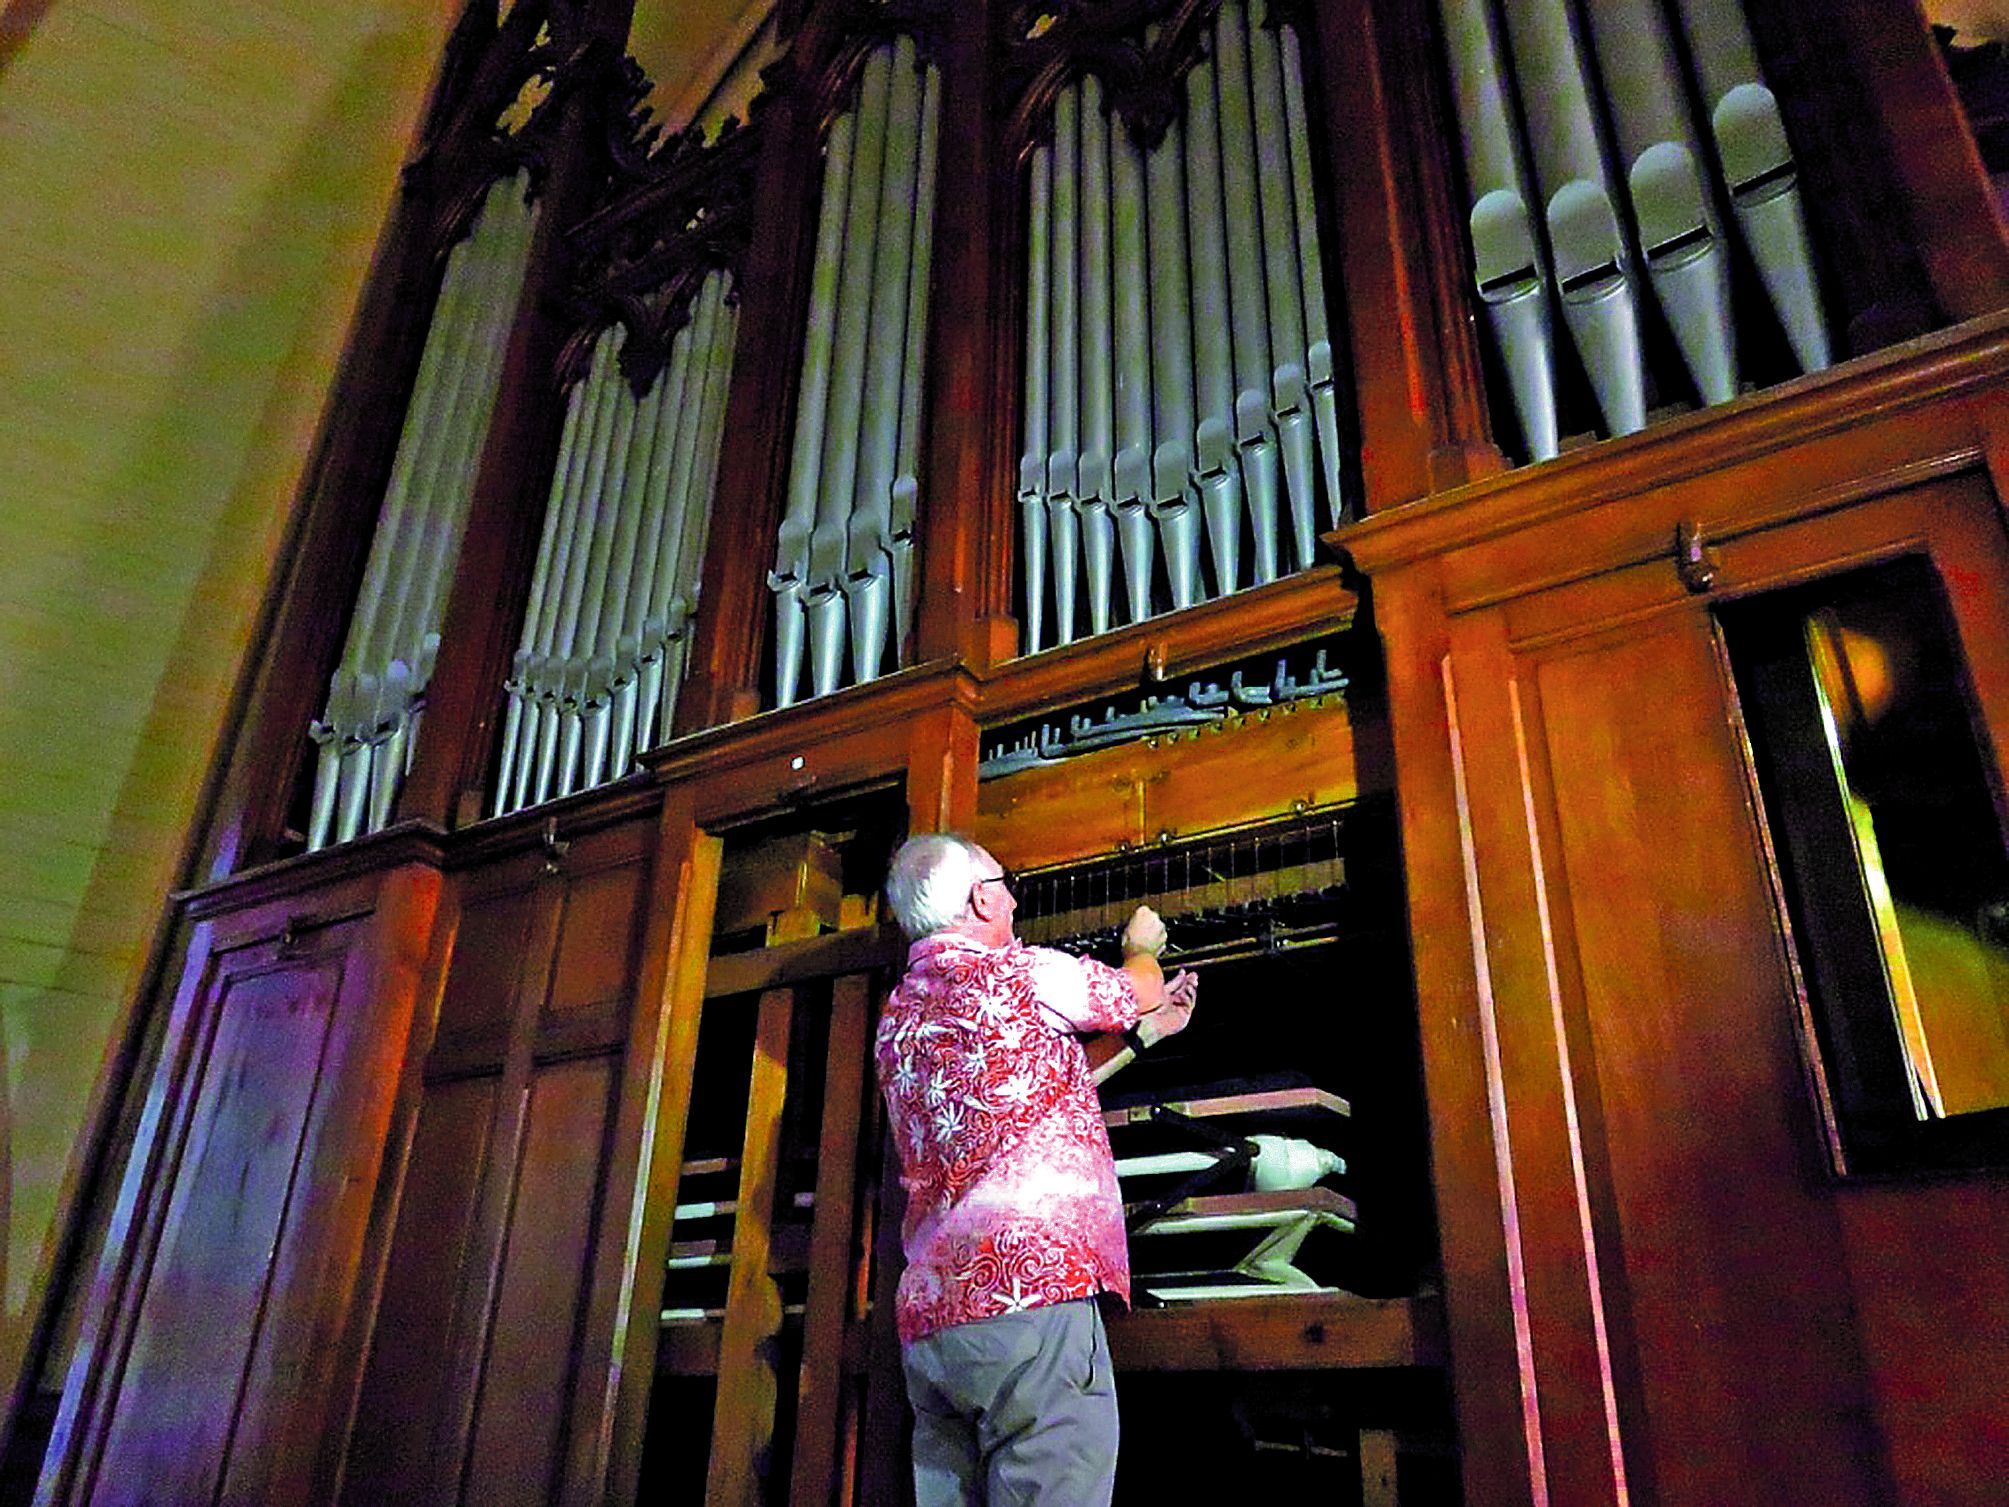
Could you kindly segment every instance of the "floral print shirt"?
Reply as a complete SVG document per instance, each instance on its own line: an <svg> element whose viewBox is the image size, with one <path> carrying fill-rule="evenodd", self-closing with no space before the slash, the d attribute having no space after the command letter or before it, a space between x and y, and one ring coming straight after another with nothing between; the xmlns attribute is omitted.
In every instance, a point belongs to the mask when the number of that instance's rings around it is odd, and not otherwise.
<svg viewBox="0 0 2009 1507"><path fill-rule="evenodd" d="M1127 974L1106 964L1016 942L995 949L956 934L937 934L913 943L906 974L881 1014L875 1056L908 1197L903 1233L907 1265L898 1287L897 1320L902 1344L945 1327L1108 1291L1128 1300L1130 1287L1122 1205L1106 1132L1078 1032L1128 1029L1139 1019L1136 995Z"/></svg>

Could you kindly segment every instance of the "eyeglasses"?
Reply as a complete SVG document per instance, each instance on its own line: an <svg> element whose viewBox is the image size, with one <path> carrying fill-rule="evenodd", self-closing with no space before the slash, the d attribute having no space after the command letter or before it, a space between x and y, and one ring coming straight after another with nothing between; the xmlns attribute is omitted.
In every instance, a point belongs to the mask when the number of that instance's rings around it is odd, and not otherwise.
<svg viewBox="0 0 2009 1507"><path fill-rule="evenodd" d="M995 875L981 877L974 882L972 888L985 884L994 883L1002 884L1008 893L1016 897L1017 877L1011 870L1006 869Z"/></svg>

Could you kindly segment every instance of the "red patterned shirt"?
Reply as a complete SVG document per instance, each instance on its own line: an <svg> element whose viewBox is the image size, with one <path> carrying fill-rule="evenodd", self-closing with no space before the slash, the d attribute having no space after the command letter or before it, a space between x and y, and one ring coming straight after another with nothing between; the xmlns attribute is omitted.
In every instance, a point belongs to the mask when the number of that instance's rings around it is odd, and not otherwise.
<svg viewBox="0 0 2009 1507"><path fill-rule="evenodd" d="M904 1344L951 1325L1110 1291L1128 1300L1130 1288L1122 1206L1108 1141L1078 1032L1124 1029L1138 1021L1138 1002L1127 974L1106 964L1015 943L995 949L950 932L921 939L911 947L908 971L887 1002L877 1035L876 1060L908 1197L903 1233L907 1265L898 1288L898 1331Z"/></svg>

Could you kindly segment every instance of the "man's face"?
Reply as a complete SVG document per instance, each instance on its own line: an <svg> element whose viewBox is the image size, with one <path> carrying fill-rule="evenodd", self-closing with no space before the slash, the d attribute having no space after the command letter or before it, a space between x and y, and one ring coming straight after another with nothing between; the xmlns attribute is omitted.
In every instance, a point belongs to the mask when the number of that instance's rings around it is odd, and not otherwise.
<svg viewBox="0 0 2009 1507"><path fill-rule="evenodd" d="M1016 902L1006 871L988 851L978 849L980 877L973 883L968 904L982 931L984 940L994 946L1002 945L1012 939Z"/></svg>

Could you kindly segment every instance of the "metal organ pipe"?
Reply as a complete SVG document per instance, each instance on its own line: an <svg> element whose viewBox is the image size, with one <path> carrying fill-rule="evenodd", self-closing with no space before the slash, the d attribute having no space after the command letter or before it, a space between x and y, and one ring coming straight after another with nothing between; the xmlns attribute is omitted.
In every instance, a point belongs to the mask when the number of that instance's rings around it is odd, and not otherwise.
<svg viewBox="0 0 2009 1507"><path fill-rule="evenodd" d="M1518 67L1516 83L1529 128L1536 177L1546 198L1545 215L1564 318L1585 367L1609 432L1627 435L1645 426L1646 400L1637 279L1621 224L1610 172L1596 134L1583 54L1562 0L1504 0L1507 28Z"/></svg>
<svg viewBox="0 0 2009 1507"><path fill-rule="evenodd" d="M596 340L587 371L571 392L519 646L508 685L501 761L492 808L497 815L618 778L666 727L681 677L681 653L694 603L719 441L718 419L734 349L729 274L715 269L701 283L663 368L638 397L619 366L628 330L612 325Z"/></svg>
<svg viewBox="0 0 2009 1507"><path fill-rule="evenodd" d="M796 700L805 638L806 592L810 574L810 541L815 525L836 318L838 279L841 268L856 116L848 112L834 123L826 143L824 179L797 404L797 419L786 505L779 531L777 562L768 582L777 596L776 645L778 705L787 706Z"/></svg>
<svg viewBox="0 0 2009 1507"><path fill-rule="evenodd" d="M1297 234L1289 152L1284 135L1287 125L1280 47L1275 32L1257 20L1249 27L1249 54L1264 259L1264 283L1272 341L1271 399L1266 428L1275 435L1285 475L1294 567L1301 569L1312 563L1316 529L1314 470L1315 442L1305 375L1308 352L1297 259ZM1257 518L1256 579L1260 584L1278 575L1275 511L1267 520Z"/></svg>
<svg viewBox="0 0 2009 1507"><path fill-rule="evenodd" d="M1146 282L1145 202L1142 157L1120 116L1110 128L1114 367L1112 371L1115 452L1112 467L1112 489L1121 551L1128 621L1140 621L1150 615L1150 596L1155 556L1155 537L1147 504L1152 495L1151 361ZM1038 647L1040 640L1031 606L1038 599L1028 558L1028 646ZM1028 405L1027 428L1045 419ZM1043 291L1029 286L1028 301L1043 300Z"/></svg>
<svg viewBox="0 0 2009 1507"><path fill-rule="evenodd" d="M1108 121L1098 81L1091 77L1082 80L1078 136L1080 151L1080 234L1081 296L1079 312L1081 428L1076 501L1084 559L1090 632L1097 635L1110 629L1115 539L1111 514L1113 430L1110 216Z"/></svg>
<svg viewBox="0 0 2009 1507"><path fill-rule="evenodd" d="M310 729L320 747L310 805L308 845L313 850L386 825L414 749L413 735L436 654L445 596L464 529L482 440L487 430L511 322L520 295L535 218L526 173L493 184L468 235L450 251L343 655L332 677L324 714Z"/></svg>
<svg viewBox="0 0 2009 1507"><path fill-rule="evenodd" d="M865 62L858 103L834 124L828 143L790 483L770 587L776 594L777 704L791 705L800 694L805 650L814 695L830 694L844 678L847 641L852 679L866 681L879 675L894 628L912 617L911 552L918 492L918 438L907 431L920 412L919 364L924 332L907 328L914 317L925 318L931 204L921 194L933 184L939 76L919 62L912 40L904 37L875 51Z"/></svg>
<svg viewBox="0 0 2009 1507"><path fill-rule="evenodd" d="M710 501L715 490L732 359L737 340L737 308L726 304L722 287L719 296L700 410L695 468L690 484L693 503L683 508L676 568L670 578L681 588L672 598L666 621L676 627L675 636L666 637L664 659L666 667L655 730L645 748L668 734L688 645L684 625L697 608L703 558L707 543L711 513Z"/></svg>
<svg viewBox="0 0 2009 1507"><path fill-rule="evenodd" d="M1823 370L1832 359L1813 269L1796 170L1776 99L1761 77L1746 18L1738 0L1676 0L1696 64L1732 207L1751 250L1769 299L1803 371Z"/></svg>
<svg viewBox="0 0 2009 1507"><path fill-rule="evenodd" d="M857 471L867 340L871 332L871 299L891 67L889 50L881 48L865 64L853 149L836 325L815 527L811 535L807 603L812 687L819 697L835 690L841 678L845 645L846 601L842 591L849 517Z"/></svg>
<svg viewBox="0 0 2009 1507"><path fill-rule="evenodd" d="M1236 394L1233 422L1260 573L1266 552L1270 579L1275 575L1278 494L1277 448L1269 423L1272 366L1262 244L1262 223L1257 184L1245 6L1222 6L1215 23L1216 80L1221 139L1221 169L1227 245ZM1237 552L1232 546L1226 552L1231 570L1216 572L1217 594L1226 595L1239 587ZM1239 539L1239 522L1224 529Z"/></svg>
<svg viewBox="0 0 2009 1507"><path fill-rule="evenodd" d="M1813 371L1831 361L1794 166L1775 99L1764 84L1739 0L1605 0L1583 7L1596 62L1578 43L1566 0L1439 0L1473 206L1471 224L1476 281L1529 450L1538 461L1559 450L1548 299L1557 296L1611 433L1626 433L1643 425L1645 392L1636 304L1642 287L1631 257L1635 251L1703 403L1725 402L1739 390L1739 366L1730 290L1730 247L1718 205L1727 198L1799 365ZM1619 171L1602 156L1592 114L1599 97L1606 107L1639 242L1613 210ZM1671 21L1683 32L1708 113L1713 153L1692 113ZM1529 213L1531 176L1548 196L1544 240ZM1528 129L1523 136L1507 103L1510 83L1519 93ZM1510 71L1499 25L1503 15L1518 73Z"/></svg>
<svg viewBox="0 0 2009 1507"><path fill-rule="evenodd" d="M1154 431L1152 515L1159 528L1174 608L1185 608L1200 600L1198 514L1190 499L1195 441L1194 380L1187 270L1188 263L1181 122L1173 121L1159 145L1145 156L1146 219L1151 275L1152 356Z"/></svg>
<svg viewBox="0 0 2009 1507"><path fill-rule="evenodd" d="M1731 318L1728 248L1703 171L1703 159L1685 103L1681 73L1657 0L1607 0L1587 8L1596 53L1608 95L1618 148L1628 173L1628 185L1647 272L1704 404L1727 401L1738 392L1735 341Z"/></svg>
<svg viewBox="0 0 2009 1507"><path fill-rule="evenodd" d="M1523 438L1534 460L1548 459L1560 453L1546 253L1535 222L1530 180L1508 101L1509 73L1503 58L1497 24L1487 0L1439 0L1472 201L1469 219L1476 287L1505 370Z"/></svg>
<svg viewBox="0 0 2009 1507"><path fill-rule="evenodd" d="M905 323L911 295L909 274L914 224L913 203L919 168L920 132L888 130L877 211L876 250L867 327L871 335L864 380L862 414L873 417L858 428L858 464L849 517L843 583L850 618L853 680L862 683L876 678L881 670L891 614L892 499L898 451L902 370L907 352ZM893 47L888 121L911 121L919 116L921 79L914 65L913 43L903 36Z"/></svg>
<svg viewBox="0 0 2009 1507"><path fill-rule="evenodd" d="M940 91L935 73L924 74L919 160L913 196L915 208L904 336L897 471L891 498L891 531L889 547L896 613L895 644L906 644L912 631L917 591L914 560L919 491L920 441L927 320L932 263L932 206L935 200L939 134Z"/></svg>
<svg viewBox="0 0 2009 1507"><path fill-rule="evenodd" d="M1348 514L1341 481L1335 359L1324 303L1324 280L1310 158L1310 131L1305 104L1300 42L1294 29L1285 26L1278 32L1285 112L1285 136L1288 143L1301 301L1307 343L1305 373L1310 392L1330 525L1336 527Z"/></svg>
<svg viewBox="0 0 2009 1507"><path fill-rule="evenodd" d="M1235 401L1226 232L1222 198L1220 129L1216 101L1214 58L1198 63L1187 75L1185 132L1186 174L1197 420L1194 438L1195 478L1212 553L1215 578L1225 592L1233 590L1238 574L1242 481L1235 452Z"/></svg>
<svg viewBox="0 0 2009 1507"><path fill-rule="evenodd" d="M1026 448L1021 461L1019 497L1021 506L1021 557L1026 584L1027 633L1034 644L1043 642L1047 548L1046 480L1047 472L1048 297L1052 179L1052 149L1043 145L1034 152L1031 165L1031 201L1028 230L1030 272L1027 299L1027 346L1025 358Z"/></svg>
<svg viewBox="0 0 2009 1507"><path fill-rule="evenodd" d="M1076 611L1076 562L1079 544L1075 498L1077 483L1078 374L1076 337L1078 275L1076 228L1078 213L1078 90L1070 88L1056 100L1052 184L1053 203L1049 226L1051 286L1048 331L1049 444L1046 491L1057 641L1064 644L1073 641Z"/></svg>
<svg viewBox="0 0 2009 1507"><path fill-rule="evenodd" d="M1096 633L1150 616L1157 547L1162 545L1171 604L1180 608L1311 563L1323 489L1330 521L1342 516L1339 419L1307 140L1301 50L1291 27L1270 28L1265 9L1227 0L1216 17L1212 48L1184 79L1184 113L1148 153L1138 150L1126 121L1106 112L1100 80L1086 76L1055 96L1053 142L1033 150L1029 185L1024 459L1020 485L1027 650L1070 642L1079 629L1076 582L1085 577L1087 628ZM1112 544L1120 547L1124 591L1118 614Z"/></svg>

